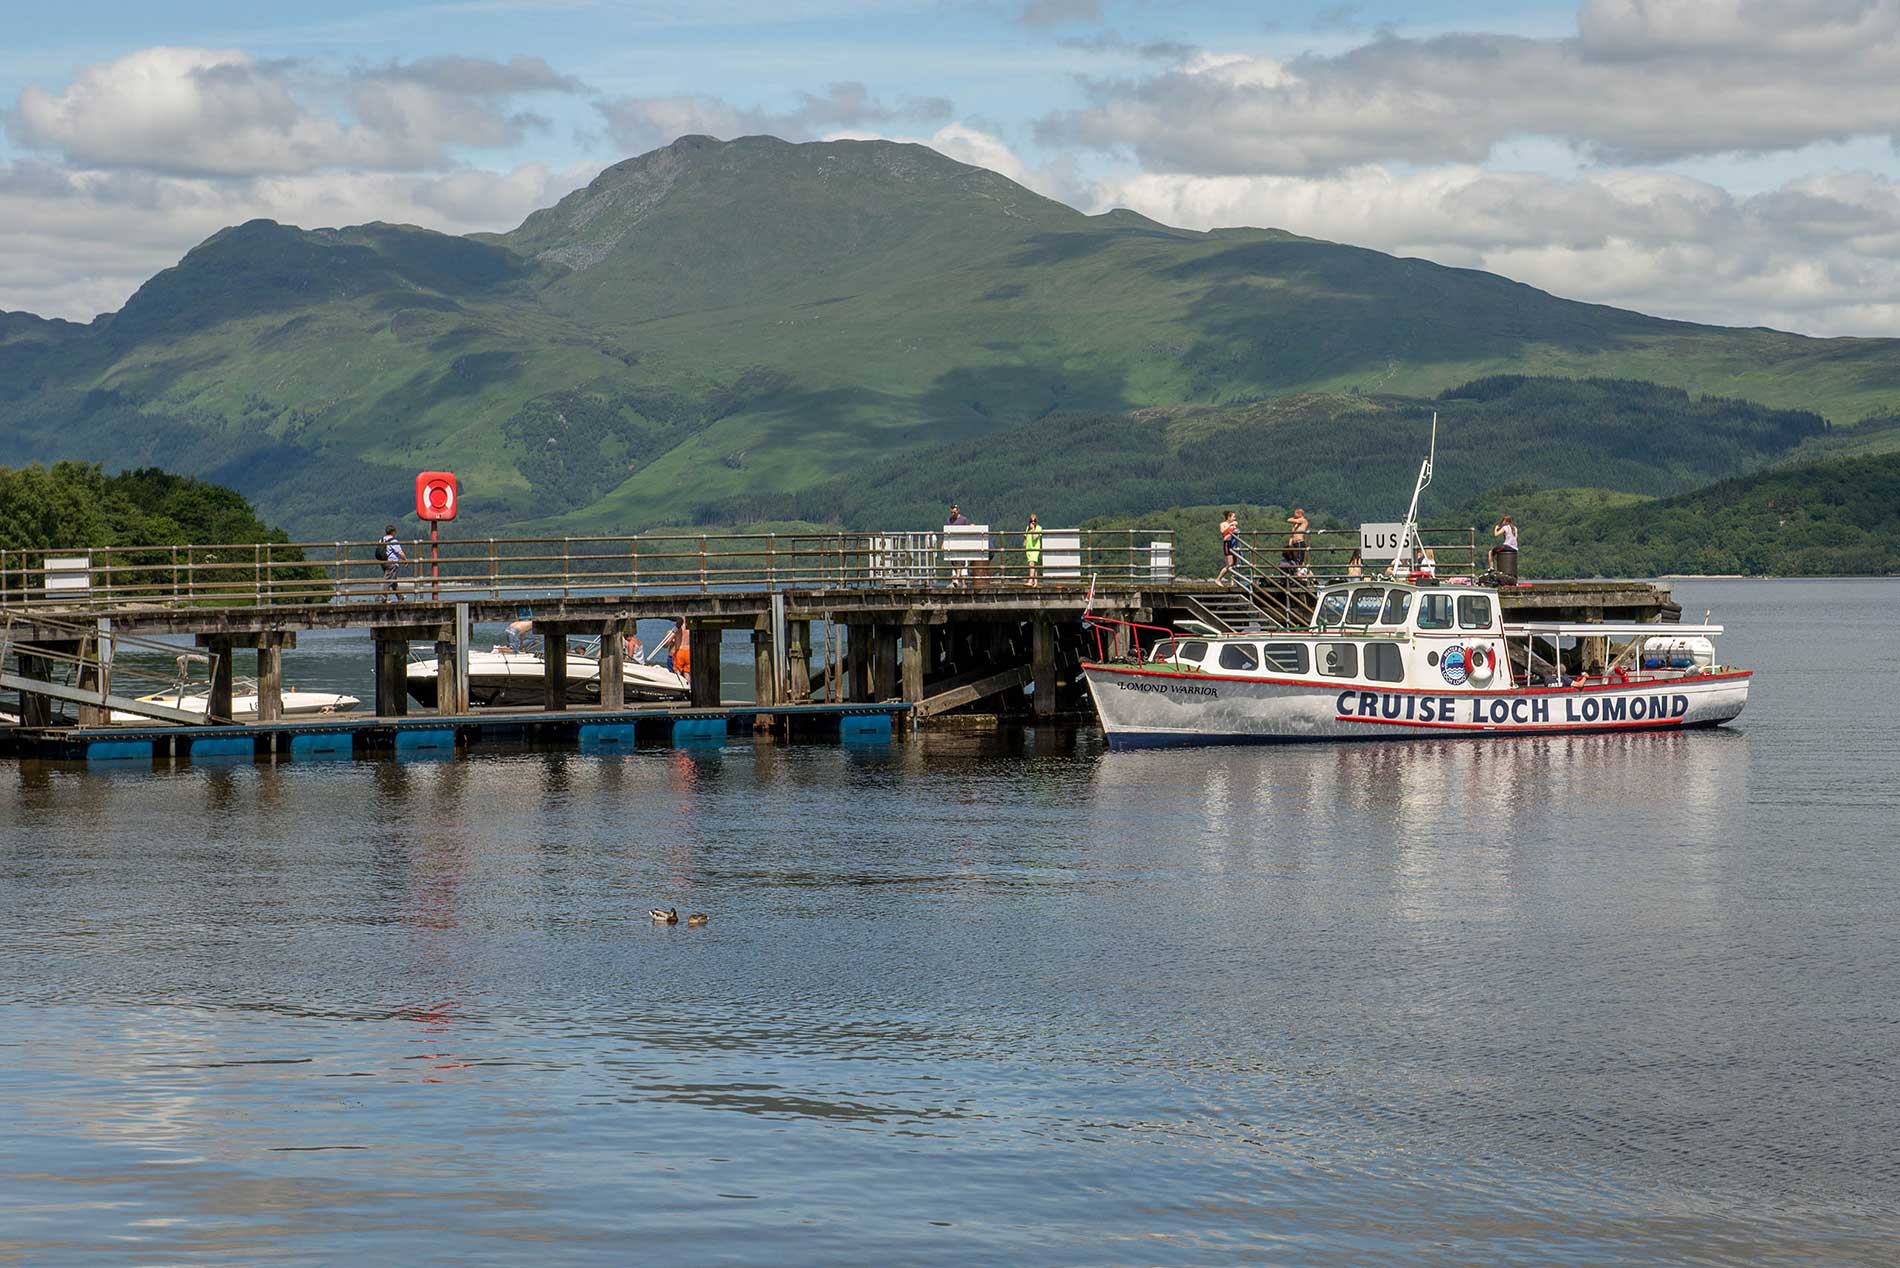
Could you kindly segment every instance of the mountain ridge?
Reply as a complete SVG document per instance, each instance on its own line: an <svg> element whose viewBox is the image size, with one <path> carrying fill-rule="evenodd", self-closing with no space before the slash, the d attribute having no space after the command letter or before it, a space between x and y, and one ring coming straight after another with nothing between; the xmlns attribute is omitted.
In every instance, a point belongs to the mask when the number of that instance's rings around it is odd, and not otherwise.
<svg viewBox="0 0 1900 1268"><path fill-rule="evenodd" d="M416 468L460 471L472 511L492 526L629 527L688 519L707 505L793 494L944 442L963 443L1059 415L1184 406L1220 407L1300 393L1376 393L1421 399L1493 373L1648 380L1685 390L1818 411L1841 422L1900 410L1900 340L1837 340L1697 325L1558 298L1509 279L1268 229L1177 230L1122 208L1089 215L917 144L688 137L619 163L506 233L459 236L385 222L312 231L258 220L220 230L91 325L0 317L0 462L75 457L121 466L157 462L236 483L272 516L305 531L340 532L364 515L381 522Z"/></svg>

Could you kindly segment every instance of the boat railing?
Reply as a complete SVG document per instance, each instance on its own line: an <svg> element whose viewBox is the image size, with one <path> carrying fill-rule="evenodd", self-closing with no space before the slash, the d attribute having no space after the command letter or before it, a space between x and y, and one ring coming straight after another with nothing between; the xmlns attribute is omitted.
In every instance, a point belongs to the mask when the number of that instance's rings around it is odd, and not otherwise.
<svg viewBox="0 0 1900 1268"><path fill-rule="evenodd" d="M1098 663L1120 660L1131 660L1137 663L1145 663L1141 645L1141 635L1145 632L1158 636L1151 646L1158 647L1164 642L1189 637L1167 627L1096 615L1084 617L1085 628L1094 636ZM1171 663L1180 668L1177 659Z"/></svg>
<svg viewBox="0 0 1900 1268"><path fill-rule="evenodd" d="M1032 554L1022 533L977 528L919 532L666 533L586 537L445 538L404 541L406 557L387 573L374 540L0 550L0 609L48 608L78 613L140 607L225 608L334 603L498 601L611 595L949 588L1087 588L1093 581L1111 585L1169 584L1176 578L1173 533L1153 530L1044 530Z"/></svg>

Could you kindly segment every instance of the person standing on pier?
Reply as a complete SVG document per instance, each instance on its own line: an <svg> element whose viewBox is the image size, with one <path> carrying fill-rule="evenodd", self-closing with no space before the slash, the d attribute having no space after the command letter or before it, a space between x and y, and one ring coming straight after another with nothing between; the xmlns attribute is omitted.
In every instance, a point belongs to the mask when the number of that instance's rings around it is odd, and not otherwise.
<svg viewBox="0 0 1900 1268"><path fill-rule="evenodd" d="M1023 545L1028 577L1027 584L1031 587L1038 587L1038 576L1042 550L1042 532L1035 514L1031 512L1023 537Z"/></svg>
<svg viewBox="0 0 1900 1268"><path fill-rule="evenodd" d="M1232 510L1227 510L1220 522L1219 533L1221 539L1223 556L1223 566L1215 579L1217 586L1225 587L1228 574L1239 562L1240 541L1237 514Z"/></svg>
<svg viewBox="0 0 1900 1268"><path fill-rule="evenodd" d="M1304 509L1296 507L1286 521L1292 526L1287 541L1287 561L1291 563L1296 571L1305 565L1307 550L1306 544L1309 522Z"/></svg>
<svg viewBox="0 0 1900 1268"><path fill-rule="evenodd" d="M384 602L397 602L401 566L406 557L401 543L396 535L397 527L392 523L387 525L384 534L378 543L376 557L383 565L383 580L388 593Z"/></svg>

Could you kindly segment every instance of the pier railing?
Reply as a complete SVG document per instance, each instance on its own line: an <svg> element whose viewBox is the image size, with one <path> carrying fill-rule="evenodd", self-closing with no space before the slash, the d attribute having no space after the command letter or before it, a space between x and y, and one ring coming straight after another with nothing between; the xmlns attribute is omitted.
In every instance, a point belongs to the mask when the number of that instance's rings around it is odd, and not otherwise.
<svg viewBox="0 0 1900 1268"><path fill-rule="evenodd" d="M1352 576L1354 557L1361 549L1360 529L1309 529L1302 545L1291 545L1287 532L1242 531L1242 557L1248 567L1242 570L1260 578L1270 578L1275 574L1312 578L1323 583ZM1416 530L1436 576L1478 576L1489 567L1488 549L1479 542L1477 530L1471 527L1420 527ZM1390 559L1361 560L1359 576L1389 576ZM1399 576L1412 576L1415 565L1399 570Z"/></svg>
<svg viewBox="0 0 1900 1268"><path fill-rule="evenodd" d="M631 594L889 588L972 588L1167 583L1175 577L1172 534L1147 530L1046 530L1037 551L1026 550L1023 533L953 527L941 531L874 533L659 534L624 536L404 540L405 559L391 567L376 558L376 541L0 550L0 607L99 610L133 607L246 607L301 604L491 600Z"/></svg>

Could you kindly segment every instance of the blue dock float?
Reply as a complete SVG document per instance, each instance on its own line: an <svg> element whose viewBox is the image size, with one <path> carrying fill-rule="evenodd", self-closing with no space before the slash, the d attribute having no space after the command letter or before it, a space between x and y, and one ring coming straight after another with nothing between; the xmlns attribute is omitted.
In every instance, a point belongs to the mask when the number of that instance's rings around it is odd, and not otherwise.
<svg viewBox="0 0 1900 1268"><path fill-rule="evenodd" d="M249 734L226 734L220 733L194 734L190 737L188 754L193 763L213 759L230 759L251 760L256 754L256 736Z"/></svg>
<svg viewBox="0 0 1900 1268"><path fill-rule="evenodd" d="M353 735L347 731L327 731L318 733L291 735L289 742L289 750L293 759L341 758L348 759L353 755Z"/></svg>
<svg viewBox="0 0 1900 1268"><path fill-rule="evenodd" d="M613 710L578 708L557 711L492 709L449 715L390 716L338 714L273 722L197 727L156 723L105 727L15 728L0 736L0 753L27 758L133 763L171 760L212 761L349 759L361 755L394 755L404 759L447 758L488 748L561 747L596 753L630 752L643 745L719 746L736 734L750 735L756 718L771 718L775 733L791 741L838 738L850 742L888 742L911 706L893 703L753 705L733 704L713 708L650 704Z"/></svg>
<svg viewBox="0 0 1900 1268"><path fill-rule="evenodd" d="M92 741L85 746L85 758L89 763L104 762L136 761L150 764L154 756L154 742L148 739L106 740Z"/></svg>
<svg viewBox="0 0 1900 1268"><path fill-rule="evenodd" d="M893 723L890 714L854 714L841 717L839 721L840 740L854 742L889 742L893 735Z"/></svg>

